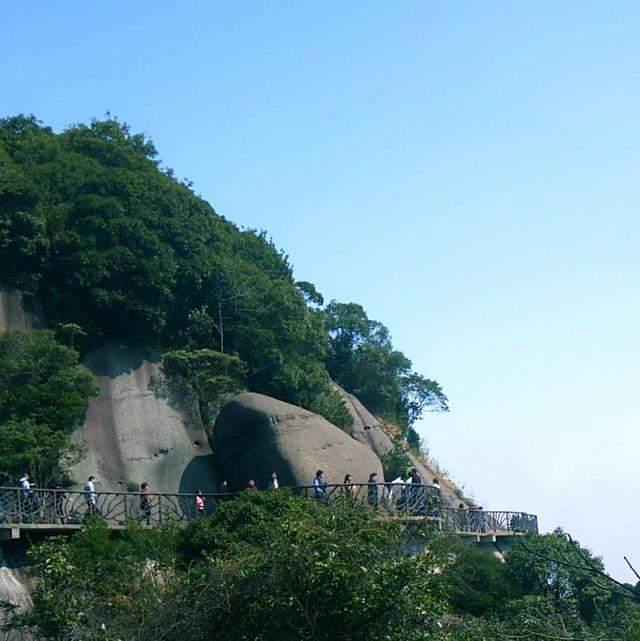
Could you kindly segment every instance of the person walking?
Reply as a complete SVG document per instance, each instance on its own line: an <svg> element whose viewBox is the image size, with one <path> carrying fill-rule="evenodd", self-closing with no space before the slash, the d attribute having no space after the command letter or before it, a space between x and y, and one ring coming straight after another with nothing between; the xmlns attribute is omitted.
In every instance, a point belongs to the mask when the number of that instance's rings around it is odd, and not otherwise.
<svg viewBox="0 0 640 641"><path fill-rule="evenodd" d="M22 495L20 503L21 507L21 512L20 517L23 522L28 523L37 511L37 502L34 501L34 493L31 491L34 485L30 480L30 476L28 472L25 472L19 480Z"/></svg>
<svg viewBox="0 0 640 641"><path fill-rule="evenodd" d="M485 517L482 505L470 510L469 509L469 513L470 531L482 533L485 531Z"/></svg>
<svg viewBox="0 0 640 641"><path fill-rule="evenodd" d="M344 495L350 497L354 499L357 494L358 489L356 485L352 483L352 478L350 474L346 474L343 481L343 489Z"/></svg>
<svg viewBox="0 0 640 641"><path fill-rule="evenodd" d="M316 475L313 481L314 497L316 500L323 501L326 499L326 484L323 479L323 470L317 470Z"/></svg>
<svg viewBox="0 0 640 641"><path fill-rule="evenodd" d="M258 487L254 480L252 479L250 479L247 486L247 491L258 491Z"/></svg>
<svg viewBox="0 0 640 641"><path fill-rule="evenodd" d="M429 516L436 517L438 516L441 502L441 489L438 478L434 478L432 482L432 489L430 494L426 493L427 488L424 488L425 492L425 500L428 504L428 508L427 513Z"/></svg>
<svg viewBox="0 0 640 641"><path fill-rule="evenodd" d="M405 481L403 480L401 475L400 475L390 482L389 487L389 502L400 512L404 507L405 501Z"/></svg>
<svg viewBox="0 0 640 641"><path fill-rule="evenodd" d="M414 467L412 468L411 468L409 473L410 475L412 484L423 484L423 481L416 468Z"/></svg>
<svg viewBox="0 0 640 641"><path fill-rule="evenodd" d="M141 519L145 521L147 526L151 524L152 504L150 496L147 482L143 482L140 487L139 506L140 507Z"/></svg>
<svg viewBox="0 0 640 641"><path fill-rule="evenodd" d="M423 481L416 468L414 467L410 469L410 478L411 480L409 492L412 511L415 515L423 516L425 513L425 498L424 494Z"/></svg>
<svg viewBox="0 0 640 641"><path fill-rule="evenodd" d="M19 480L19 484L21 488L23 493L23 497L25 498L29 497L31 493L31 489L33 486L30 480L30 476L28 472L25 472Z"/></svg>
<svg viewBox="0 0 640 641"><path fill-rule="evenodd" d="M84 487L85 499L86 504L87 508L87 514L93 515L98 513L97 504L97 495L95 489L95 476L91 475L88 479Z"/></svg>
<svg viewBox="0 0 640 641"><path fill-rule="evenodd" d="M205 508L205 499L203 495L202 490L198 489L196 495L195 500L195 504L196 516L204 516L206 511Z"/></svg>
<svg viewBox="0 0 640 641"><path fill-rule="evenodd" d="M370 474L368 481L368 502L370 507L377 510L378 504L378 487L377 474L378 473L374 472Z"/></svg>
<svg viewBox="0 0 640 641"><path fill-rule="evenodd" d="M271 489L278 490L280 487L279 480L276 472L273 472L270 478L268 485L269 489Z"/></svg>

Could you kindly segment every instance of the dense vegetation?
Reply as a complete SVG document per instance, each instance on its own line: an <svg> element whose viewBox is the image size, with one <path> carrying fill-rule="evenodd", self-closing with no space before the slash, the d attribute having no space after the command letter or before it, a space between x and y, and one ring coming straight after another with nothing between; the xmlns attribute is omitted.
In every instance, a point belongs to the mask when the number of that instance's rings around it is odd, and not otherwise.
<svg viewBox="0 0 640 641"><path fill-rule="evenodd" d="M412 427L426 409L447 411L448 401L437 382L426 378L412 370L412 362L401 352L394 349L388 329L378 321L370 320L362 306L354 303L345 304L332 301L325 309L325 325L332 341L327 362L328 370L333 379L360 399L369 410L393 422L401 428L410 446L419 449L419 437Z"/></svg>
<svg viewBox="0 0 640 641"><path fill-rule="evenodd" d="M82 448L71 441L70 434L80 423L86 410L88 399L98 391L91 374L78 366L78 352L56 340L51 331L39 330L31 332L7 331L0 334L0 478L3 483L14 484L23 472L29 471L38 486L46 486L52 483L65 481L68 466L82 454Z"/></svg>
<svg viewBox="0 0 640 641"><path fill-rule="evenodd" d="M157 345L171 354L170 367L193 381L207 414L213 415L221 394L243 388L268 394L319 412L342 428L352 421L338 392L332 386L330 376L378 412L400 424L409 443L418 444L411 426L425 409L446 409L446 400L437 384L413 372L409 360L392 347L388 331L379 323L369 320L360 305L331 303L324 310L322 297L311 283L294 281L290 263L262 233L238 229L159 164L154 144L143 135L131 133L126 125L110 118L56 133L30 116L0 119L0 283L35 292L42 301L50 327L70 328L78 349L86 351L103 339L127 339Z"/></svg>
<svg viewBox="0 0 640 641"><path fill-rule="evenodd" d="M29 626L38 639L90 641L180 641L230 640L272 641L332 638L353 641L540 641L633 641L639 639L640 606L596 571L603 568L599 560L558 534L539 536L529 535L511 550L505 565L490 553L441 533L412 531L399 523L381 521L350 499L331 508L281 492L250 493L220 505L212 516L198 519L182 530L168 527L147 531L134 526L122 533L111 533L98 522L70 538L51 539L33 549L30 556L39 577L33 610L12 620L13 627ZM421 539L425 552L413 558L405 552L408 539Z"/></svg>

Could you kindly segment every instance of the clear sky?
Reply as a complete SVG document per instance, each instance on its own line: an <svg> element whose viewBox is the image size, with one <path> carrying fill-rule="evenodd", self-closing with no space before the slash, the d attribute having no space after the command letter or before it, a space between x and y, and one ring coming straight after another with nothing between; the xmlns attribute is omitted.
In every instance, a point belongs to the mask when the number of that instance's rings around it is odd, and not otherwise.
<svg viewBox="0 0 640 641"><path fill-rule="evenodd" d="M65 2L53 2L4 2L0 8L0 107L3 114L33 113L56 129L111 112L154 138L163 160L227 217L244 226L266 229L289 254L298 278L313 281L327 299L362 302L371 317L383 322L418 370L440 381L452 403L449 415L428 416L419 427L436 459L488 508L538 512L545 531L560 525L605 557L609 570L621 579L632 580L621 558L626 554L639 565L638 385L640 377L639 219L640 185L640 2L346 2Z"/></svg>

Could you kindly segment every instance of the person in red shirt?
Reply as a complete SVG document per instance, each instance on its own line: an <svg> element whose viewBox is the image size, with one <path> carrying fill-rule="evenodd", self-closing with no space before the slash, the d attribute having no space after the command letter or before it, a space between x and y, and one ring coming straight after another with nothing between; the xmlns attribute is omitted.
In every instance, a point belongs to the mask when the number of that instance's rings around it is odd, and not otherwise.
<svg viewBox="0 0 640 641"><path fill-rule="evenodd" d="M205 516L205 499L201 490L199 489L196 494L195 500L196 516Z"/></svg>

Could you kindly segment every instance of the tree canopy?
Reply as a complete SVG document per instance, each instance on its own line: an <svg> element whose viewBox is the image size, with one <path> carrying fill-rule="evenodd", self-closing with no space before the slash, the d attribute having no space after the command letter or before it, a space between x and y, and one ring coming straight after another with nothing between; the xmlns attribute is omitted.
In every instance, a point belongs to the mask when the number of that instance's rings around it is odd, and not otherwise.
<svg viewBox="0 0 640 641"><path fill-rule="evenodd" d="M90 397L97 394L98 390L90 373L78 365L78 352L56 341L53 332L46 330L38 330L31 332L7 331L0 334L0 445L0 473L14 484L21 472L30 471L40 486L55 480L62 481L66 470L65 458L79 453L79 448L71 442L69 435L82 421Z"/></svg>
<svg viewBox="0 0 640 641"><path fill-rule="evenodd" d="M243 373L237 384L319 412L335 424L346 428L352 421L338 392L331 385L330 375L376 411L410 428L425 409L446 408L446 399L437 383L412 371L410 360L393 348L387 329L368 318L360 306L331 303L323 310L324 299L311 282L295 281L289 259L261 232L238 229L159 163L155 146L145 135L132 133L127 125L112 118L74 125L58 134L32 117L18 116L0 120L0 283L32 291L41 299L50 326L78 341L76 347L86 351L106 338L126 339L159 346L165 351L181 350L183 361L204 363L202 349L241 359L233 374ZM198 380L213 380L217 374L204 372L200 366Z"/></svg>
<svg viewBox="0 0 640 641"><path fill-rule="evenodd" d="M406 437L415 448L419 443L419 439L413 430L413 426L426 410L437 411L448 411L448 401L439 384L413 371L411 362L404 354L393 347L389 330L380 322L369 319L363 307L355 303L342 303L332 300L325 309L325 324L331 343L327 365L331 377L348 391L358 397L368 409L399 425L404 431Z"/></svg>

